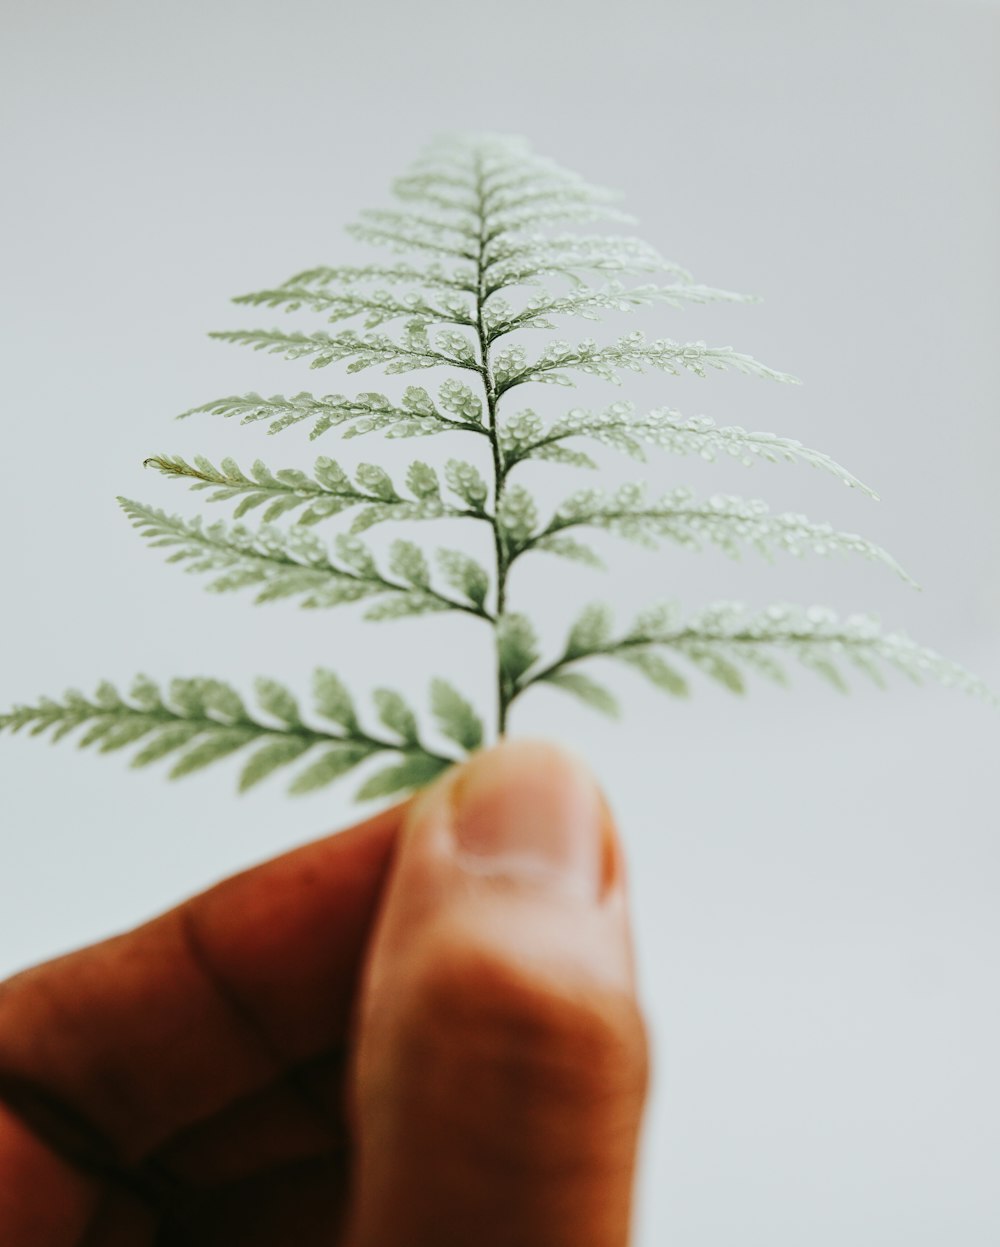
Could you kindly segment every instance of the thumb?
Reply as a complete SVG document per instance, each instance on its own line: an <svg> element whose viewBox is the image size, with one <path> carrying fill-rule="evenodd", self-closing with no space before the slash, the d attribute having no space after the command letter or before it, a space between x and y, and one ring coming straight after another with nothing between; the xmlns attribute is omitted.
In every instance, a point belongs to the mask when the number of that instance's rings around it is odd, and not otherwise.
<svg viewBox="0 0 1000 1247"><path fill-rule="evenodd" d="M515 742L484 752L447 774L414 802L407 818L365 971L359 1006L350 1089L357 1164L352 1216L346 1243L358 1247L625 1247L628 1231L635 1155L647 1081L647 1038L635 994L620 852L608 807L585 767L563 751L541 742Z"/></svg>

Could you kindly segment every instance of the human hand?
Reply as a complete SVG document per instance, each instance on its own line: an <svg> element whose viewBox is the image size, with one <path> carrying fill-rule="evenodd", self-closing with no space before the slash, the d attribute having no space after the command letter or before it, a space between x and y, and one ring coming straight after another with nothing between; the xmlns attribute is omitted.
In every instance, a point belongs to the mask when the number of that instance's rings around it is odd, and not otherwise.
<svg viewBox="0 0 1000 1247"><path fill-rule="evenodd" d="M226 881L134 931L30 970L0 986L0 1242L5 1247L613 1247L626 1245L636 1145L647 1081L645 1031L636 1001L621 856L610 814L594 782L575 760L549 744L514 742L477 755L408 803Z"/></svg>

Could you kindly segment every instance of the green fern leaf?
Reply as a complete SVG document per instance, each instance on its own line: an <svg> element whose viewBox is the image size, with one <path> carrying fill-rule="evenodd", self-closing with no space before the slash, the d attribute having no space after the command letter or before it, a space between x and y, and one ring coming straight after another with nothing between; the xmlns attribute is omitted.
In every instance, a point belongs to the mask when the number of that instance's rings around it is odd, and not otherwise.
<svg viewBox="0 0 1000 1247"><path fill-rule="evenodd" d="M620 368L639 373L654 369L677 376L686 371L704 378L707 369L730 370L789 383L798 383L796 378L768 367L750 356L735 351L730 347L711 347L702 342L681 343L668 339L647 340L643 331L636 331L605 347L589 340L574 345L564 341L552 342L537 359L529 362L521 347L499 352L496 372L500 393L530 381L573 386L574 382L565 370L582 372L617 384L621 382Z"/></svg>
<svg viewBox="0 0 1000 1247"><path fill-rule="evenodd" d="M225 459L219 469L200 457L194 467L180 457L156 456L145 461L166 475L191 481L193 490L212 488L208 501L240 500L233 514L238 519L254 508L266 506L262 519L268 524L283 514L304 507L297 521L308 526L354 507L372 503L364 513L365 523L355 522L355 532L383 519L418 519L467 514L442 503L435 472L425 464L412 463L406 478L414 483L416 496L408 499L399 494L387 472L377 465L359 464L353 482L341 466L330 458L320 457L314 464L313 475L287 467L272 474L258 459L247 477L233 460Z"/></svg>
<svg viewBox="0 0 1000 1247"><path fill-rule="evenodd" d="M529 547L538 525L538 514L535 502L530 493L522 486L515 485L507 488L500 497L496 510L496 523L505 541L511 560L523 550Z"/></svg>
<svg viewBox="0 0 1000 1247"><path fill-rule="evenodd" d="M304 425L311 440L335 429L345 440L377 432L388 438L473 434L483 454L450 451L443 468L415 460L397 480L379 459L350 469L325 455L306 468L162 454L146 461L169 478L185 481L208 501L232 503L234 524L187 520L123 498L123 510L148 543L222 593L251 589L257 603L292 598L308 609L360 603L367 619L395 619L438 612L471 614L491 628L496 642L497 731L504 734L512 706L536 683L550 684L610 714L618 710L614 696L579 668L597 658L631 667L671 696L686 696L691 672L742 693L752 675L785 685L789 657L841 690L848 665L883 687L890 669L918 683L930 677L1000 704L996 696L966 670L870 618L778 604L759 611L723 601L686 616L673 603L649 606L622 633L601 604L577 614L561 652L546 658L534 626L512 598L510 573L519 556L534 550L602 567L574 529L603 530L655 549L666 540L690 549L713 547L735 557L752 548L762 555L854 553L908 576L881 546L797 514L772 514L764 503L721 493L701 500L682 488L652 499L642 485L578 491L542 522L534 496L510 474L526 461L595 470L594 444L645 462L650 448L704 459L809 464L874 497L871 490L824 453L790 439L660 407L640 414L629 401L544 418L531 408L509 412L508 391L529 383L570 386L585 378L620 383L625 374L735 372L786 383L796 379L730 347L634 332L597 340L536 339L566 318L594 321L640 309L677 310L696 304L755 302L753 298L702 283L643 239L624 233L582 231L583 222L629 222L616 195L535 154L525 140L507 135L442 135L393 187L399 204L363 211L351 230L355 238L414 258L306 269L236 300L238 304L320 317L318 327L231 330L212 336L322 368L339 364L350 374L377 367L389 376L444 370L435 390L407 384L398 398L378 393L225 396L188 410L266 427L271 435ZM311 707L274 679L259 679L252 710L230 684L211 678L174 679L165 690L147 676L138 676L125 696L106 681L89 697L75 690L0 714L0 730L64 739L105 754L131 750L134 767L165 760L173 776L187 775L242 751L241 792L294 765L291 792L311 792L379 756L387 762L360 786L361 798L380 798L418 788L458 760L423 741L418 714L396 692L376 690L371 725L336 675L321 668L314 675ZM459 549L436 549L433 563L416 543L403 537L371 549L358 535L379 523L474 519L490 528L490 565ZM481 746L485 732L477 712L452 684L437 678L430 688L430 713L438 731L464 754ZM316 526L329 519L340 528L328 544ZM241 523L251 513L262 523L254 530Z"/></svg>
<svg viewBox="0 0 1000 1247"><path fill-rule="evenodd" d="M517 330L544 328L555 328L553 317L570 316L599 321L605 311L627 311L661 302L680 309L688 302L704 304L716 301L747 303L759 301L753 297L683 281L678 281L664 286L649 284L628 289L622 282L610 282L600 289L585 289L559 298L547 293L531 297L522 309L515 311L504 302L494 299L490 305L486 319L490 342Z"/></svg>
<svg viewBox="0 0 1000 1247"><path fill-rule="evenodd" d="M502 671L511 684L515 685L528 670L540 657L537 636L528 618L520 614L506 614L497 621L497 636L498 656Z"/></svg>
<svg viewBox="0 0 1000 1247"><path fill-rule="evenodd" d="M611 639L612 621L610 608L600 603L588 606L571 628L564 650L564 658L571 659L597 652L603 649Z"/></svg>
<svg viewBox="0 0 1000 1247"><path fill-rule="evenodd" d="M452 686L442 679L435 679L431 685L431 703L432 711L444 735L470 752L479 748L483 742L484 730L480 719L468 701Z"/></svg>
<svg viewBox="0 0 1000 1247"><path fill-rule="evenodd" d="M916 583L887 551L857 534L835 530L827 523L815 523L799 513L771 514L765 502L717 494L700 502L689 489L679 488L653 502L647 501L642 483L623 486L611 496L600 490L581 490L563 502L539 537L545 537L581 526L602 528L652 549L663 539L697 550L708 542L731 557L738 558L744 545L749 546L771 561L778 552L796 555L852 553L883 564L916 588ZM528 549L533 543L529 541L521 548Z"/></svg>
<svg viewBox="0 0 1000 1247"><path fill-rule="evenodd" d="M339 285L349 287L374 282L421 287L434 290L467 292L473 295L477 293L475 267L467 267L449 274L440 264L434 263L422 268L404 264L326 267L321 266L295 273L284 285L288 287L325 289Z"/></svg>
<svg viewBox="0 0 1000 1247"><path fill-rule="evenodd" d="M160 725L154 720L134 716L116 722L101 735L98 748L101 753L113 752L132 744L146 737Z"/></svg>
<svg viewBox="0 0 1000 1247"><path fill-rule="evenodd" d="M302 722L298 704L293 695L282 685L276 681L265 678L258 678L255 682L255 693L261 709L287 727L294 728L301 726Z"/></svg>
<svg viewBox="0 0 1000 1247"><path fill-rule="evenodd" d="M429 322L447 323L475 327L474 302L467 296L450 295L433 303L416 294L395 297L385 291L360 293L355 291L330 291L314 284L286 285L236 297L234 303L273 308L282 307L287 311L297 311L304 307L326 314L327 321L334 322L361 316L365 328L374 328L397 319L418 316Z"/></svg>
<svg viewBox="0 0 1000 1247"><path fill-rule="evenodd" d="M398 405L380 393L365 392L352 399L337 394L319 398L304 392L289 398L277 395L265 399L254 393L243 396L228 396L185 411L180 418L202 413L240 417L240 423L269 422L268 432L273 434L303 422L313 421L309 439L314 439L332 428L343 429L345 439L381 430L389 437L427 436L452 431L471 431L487 435L475 413L475 404L467 400L459 405L455 393L472 393L455 382L446 382L438 389L441 409L472 413L468 415L446 416L423 387L409 386Z"/></svg>
<svg viewBox="0 0 1000 1247"><path fill-rule="evenodd" d="M415 714L400 695L392 690L378 689L372 694L378 711L379 720L407 744L419 744L419 734Z"/></svg>
<svg viewBox="0 0 1000 1247"><path fill-rule="evenodd" d="M689 687L686 680L653 649L616 650L613 655L632 666L640 672L657 687L674 696L685 697L689 695Z"/></svg>
<svg viewBox="0 0 1000 1247"><path fill-rule="evenodd" d="M449 763L425 753L408 754L401 763L395 764L376 773L367 780L356 793L357 800L371 800L407 792L422 787L433 780L447 768Z"/></svg>
<svg viewBox="0 0 1000 1247"><path fill-rule="evenodd" d="M477 608L484 609L490 586L489 575L479 562L462 552L449 549L438 549L435 554L446 583L472 605Z"/></svg>
<svg viewBox="0 0 1000 1247"><path fill-rule="evenodd" d="M397 599L383 611L382 618L425 610L457 610L487 617L484 609L446 596L431 586L422 554L411 542L394 542L390 555L390 571L399 577L396 581L379 570L369 550L354 538L342 533L333 544L339 563L332 559L326 545L307 529L297 526L285 532L266 526L253 533L239 525L229 529L218 523L203 528L199 518L189 522L127 499L118 500L131 521L153 548L175 548L167 562L186 562L188 571L213 573L208 588L216 592L232 592L252 585L259 588L254 600L257 604L298 596L306 608L324 608L352 603L375 596L391 596Z"/></svg>
<svg viewBox="0 0 1000 1247"><path fill-rule="evenodd" d="M172 679L166 697L149 677L138 677L127 699L105 681L90 699L71 689L60 701L43 697L36 706L19 706L0 718L0 730L50 732L54 740L83 727L79 745L109 753L145 741L133 758L133 766L141 767L178 754L169 776L178 779L203 769L247 747L257 746L241 770L239 788L243 792L320 746L323 752L294 779L290 791L297 794L315 790L377 753L402 754L405 760L417 752L441 770L456 760L423 745L414 714L396 694L384 690L375 695L375 705L381 722L390 728L392 737L382 737L361 728L348 691L333 673L320 669L313 678L316 713L338 724L340 733L317 730L304 722L293 694L275 680L259 679L256 683L257 700L268 721L251 716L238 693L222 681L204 678ZM436 700L431 708L439 715L440 703Z"/></svg>
<svg viewBox="0 0 1000 1247"><path fill-rule="evenodd" d="M363 743L349 743L335 746L328 749L316 760L299 773L290 786L288 791L292 795L303 795L317 790L328 785L353 770L376 751Z"/></svg>
<svg viewBox="0 0 1000 1247"><path fill-rule="evenodd" d="M270 740L255 752L247 762L240 774L238 788L241 793L247 791L281 768L293 763L314 747L315 741L305 736L289 736L289 737Z"/></svg>
<svg viewBox="0 0 1000 1247"><path fill-rule="evenodd" d="M447 462L445 469L445 479L449 489L464 502L475 513L481 513L488 496L488 487L479 470L473 464L452 459Z"/></svg>
<svg viewBox="0 0 1000 1247"><path fill-rule="evenodd" d="M845 484L877 499L878 494L826 454L806 447L797 440L763 432L751 432L739 426L719 426L706 415L688 418L667 407L636 416L634 404L620 401L600 412L576 408L546 427L534 413L526 410L508 420L499 435L508 470L523 459L552 459L565 463L563 442L585 436L645 463L647 447L656 447L677 455L696 455L710 462L725 454L747 467L760 460L771 462L802 462L827 472ZM593 462L580 460L578 466L590 466Z"/></svg>
<svg viewBox="0 0 1000 1247"><path fill-rule="evenodd" d="M179 778L197 771L242 748L256 738L260 734L252 728L229 728L215 731L205 740L180 758L170 771L170 778Z"/></svg>
<svg viewBox="0 0 1000 1247"><path fill-rule="evenodd" d="M181 749L196 737L210 730L209 725L205 723L179 722L160 727L156 737L132 758L132 766L138 768L144 767L160 760Z"/></svg>
<svg viewBox="0 0 1000 1247"><path fill-rule="evenodd" d="M569 537L541 534L532 539L531 548L536 552L551 553L599 570L604 570L607 564L588 546Z"/></svg>
<svg viewBox="0 0 1000 1247"><path fill-rule="evenodd" d="M544 677L544 683L554 686L568 692L591 707L612 718L620 717L620 709L617 699L606 688L582 673L575 671L558 671Z"/></svg>
<svg viewBox="0 0 1000 1247"><path fill-rule="evenodd" d="M316 669L313 679L313 697L317 713L344 728L351 734L358 732L358 722L353 700L340 679L331 671L324 669Z"/></svg>

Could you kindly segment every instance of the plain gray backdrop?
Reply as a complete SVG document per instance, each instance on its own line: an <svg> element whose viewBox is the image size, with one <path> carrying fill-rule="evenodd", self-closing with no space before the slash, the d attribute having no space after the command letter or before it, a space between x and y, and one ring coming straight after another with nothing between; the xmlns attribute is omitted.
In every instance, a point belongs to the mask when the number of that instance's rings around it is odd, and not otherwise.
<svg viewBox="0 0 1000 1247"><path fill-rule="evenodd" d="M3 2L3 274L3 703L133 675L213 674L244 686L263 671L304 689L317 662L345 672L360 695L380 683L421 695L429 674L449 674L489 704L487 639L464 619L362 626L354 614L251 606L245 596L216 597L143 546L114 505L119 492L190 514L199 498L140 468L145 455L165 451L307 467L313 452L405 463L413 444L267 434L207 417L175 425L175 413L224 393L394 388L375 371L352 379L208 341L208 329L280 323L280 314L230 307L227 298L310 266L370 255L342 231L360 207L388 204L388 183L440 129L513 131L593 181L622 189L641 235L708 283L763 295L761 305L703 307L611 320L597 336L631 328L732 345L803 379L801 388L730 375L630 380L637 401L782 433L829 452L881 492L878 504L811 468L655 459L646 471L608 455L603 474L761 497L884 543L925 587L917 594L883 568L851 559L766 562L667 549L656 557L602 542L618 568L612 578L568 566L523 567L513 590L554 643L572 601L612 595L623 612L651 598L805 602L872 611L1000 686L1000 505L997 493L1000 306L1000 7L988 3L546 2L317 3ZM627 712L618 726L541 691L517 709L513 731L557 737L587 756L605 785L627 838L645 1001L655 1038L656 1080L644 1145L637 1242L680 1247L994 1247L1000 1240L1000 1047L996 710L946 689L860 686L846 698L799 671L789 693L758 683L744 700L701 682L689 704L670 700L624 673L613 678ZM169 787L159 774L19 737L1 741L0 970L6 972L131 925L235 870L355 818L346 787L290 803L277 782L237 800L230 766ZM600 382L537 397L545 414L620 397ZM570 469L551 468L531 478L547 500L581 484Z"/></svg>

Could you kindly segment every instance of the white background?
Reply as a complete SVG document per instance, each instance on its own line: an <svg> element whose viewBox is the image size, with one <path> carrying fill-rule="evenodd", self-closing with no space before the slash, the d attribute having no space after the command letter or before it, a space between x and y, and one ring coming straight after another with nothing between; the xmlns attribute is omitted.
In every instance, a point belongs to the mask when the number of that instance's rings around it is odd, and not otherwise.
<svg viewBox="0 0 1000 1247"><path fill-rule="evenodd" d="M793 600L873 611L1000 686L1000 506L997 502L1000 262L1000 11L995 4L695 2L427 4L3 3L3 257L3 703L133 675L214 674L242 685L263 671L304 689L317 662L344 671L358 692L386 683L420 694L430 673L448 674L487 701L488 644L472 620L361 625L349 611L312 614L214 596L143 546L115 507L118 492L189 513L197 499L139 466L159 451L308 466L314 452L403 463L413 445L267 435L208 417L174 425L173 414L224 393L395 388L375 371L354 379L209 342L207 329L281 322L226 301L309 265L367 256L341 229L362 206L386 205L388 183L439 129L514 131L593 181L623 189L641 235L709 283L764 295L761 306L693 308L634 319L653 332L731 344L804 379L801 388L730 376L629 381L636 400L786 434L829 452L881 492L878 504L810 469L656 459L645 473L658 483L745 493L864 534L887 546L925 587L916 594L881 567L847 559L766 563L670 549L655 557L603 543L619 567L613 579L545 561L518 573L516 603L535 610L551 643L564 628L569 602L612 594L624 612L650 598ZM591 759L619 813L629 850L646 1003L656 1039L657 1079L646 1139L637 1241L688 1247L994 1246L1000 1239L995 1180L1000 1154L997 712L945 689L857 689L845 699L803 671L790 694L758 684L743 701L701 681L690 703L672 701L621 673L625 722L610 725L547 692L524 700L513 730L564 739ZM0 971L9 971L137 922L221 876L353 819L348 786L289 803L277 782L237 801L230 766L174 786L112 760L16 737L1 742ZM530 398L545 414L620 396L591 383ZM549 501L582 483L570 469L548 468L533 480ZM607 457L608 480L635 477L637 465Z"/></svg>

